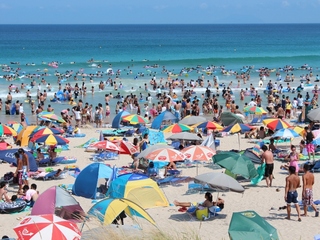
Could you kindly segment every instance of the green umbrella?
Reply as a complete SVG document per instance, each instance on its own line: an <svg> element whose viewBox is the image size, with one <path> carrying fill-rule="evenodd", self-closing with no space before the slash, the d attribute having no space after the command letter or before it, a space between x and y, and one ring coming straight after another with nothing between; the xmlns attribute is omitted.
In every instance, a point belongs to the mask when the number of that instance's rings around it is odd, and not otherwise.
<svg viewBox="0 0 320 240"><path fill-rule="evenodd" d="M257 176L257 172L254 165L250 159L244 155L234 152L221 152L213 156L213 162L217 164L226 169L232 173L238 175L240 175L248 179L251 179Z"/></svg>
<svg viewBox="0 0 320 240"><path fill-rule="evenodd" d="M259 239L270 240L277 240L279 239L278 235L277 230L259 215L254 211L249 210L241 212L234 212L231 219L228 232L231 240L255 240Z"/></svg>

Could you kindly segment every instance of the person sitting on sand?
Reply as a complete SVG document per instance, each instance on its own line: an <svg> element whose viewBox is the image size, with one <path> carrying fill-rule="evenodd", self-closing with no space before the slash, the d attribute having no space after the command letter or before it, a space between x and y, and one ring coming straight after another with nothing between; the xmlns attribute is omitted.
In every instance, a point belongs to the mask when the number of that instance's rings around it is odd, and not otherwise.
<svg viewBox="0 0 320 240"><path fill-rule="evenodd" d="M165 168L164 176L167 176L168 172L168 170L177 170L176 165L174 162L169 162L167 166Z"/></svg>
<svg viewBox="0 0 320 240"><path fill-rule="evenodd" d="M28 185L24 185L23 190L25 194L24 200L27 202L30 207L34 207L33 206L35 202L38 198L37 186L36 184L31 184L31 188L30 190Z"/></svg>
<svg viewBox="0 0 320 240"><path fill-rule="evenodd" d="M282 150L277 149L275 145L274 144L274 138L271 138L270 141L269 147L269 151L271 151L273 153L278 153Z"/></svg>
<svg viewBox="0 0 320 240"><path fill-rule="evenodd" d="M10 204L11 200L7 194L7 182L4 181L0 183L0 200L3 200L5 202L9 202Z"/></svg>
<svg viewBox="0 0 320 240"><path fill-rule="evenodd" d="M194 205L193 203L189 202L180 202L176 200L173 202L175 206L177 206L182 207L178 210L181 211L186 211L187 209L187 207L197 207L195 208L202 207L207 207L209 208L213 206L217 206L222 210L224 207L224 200L220 198L215 202L214 203L212 195L210 192L206 192L205 194L205 198L206 200L202 203L201 203Z"/></svg>
<svg viewBox="0 0 320 240"><path fill-rule="evenodd" d="M44 159L44 154L42 153L40 148L37 149L37 154L36 161L39 162Z"/></svg>

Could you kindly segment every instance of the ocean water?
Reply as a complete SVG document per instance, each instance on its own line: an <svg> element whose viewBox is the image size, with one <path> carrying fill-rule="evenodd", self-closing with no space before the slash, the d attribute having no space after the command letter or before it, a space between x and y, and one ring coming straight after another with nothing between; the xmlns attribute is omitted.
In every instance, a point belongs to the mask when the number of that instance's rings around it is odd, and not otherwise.
<svg viewBox="0 0 320 240"><path fill-rule="evenodd" d="M211 65L222 66L230 70L239 71L245 66L252 66L251 80L246 86L242 85L241 88L249 87L250 82L257 87L259 76L255 70L265 66L271 69L277 69L286 65L291 65L297 68L305 64L312 67L314 76L319 74L320 58L320 24L245 24L241 25L0 25L1 36L0 41L0 64L10 66L15 70L20 67L19 74L22 76L28 74L42 74L47 68L49 76L44 77L57 91L57 79L54 75L56 71L64 73L68 70L78 71L82 69L85 74L94 73L112 68L114 72L121 69L120 80L125 88L118 90L123 95L133 92L146 94L143 88L145 82L149 83L152 76L167 78L167 74L161 73L162 66L171 71L174 77L183 78L187 81L198 78L201 74L205 74L205 79L212 82L213 76L206 75L205 71L201 72L194 71L178 76L182 68L195 68L199 65L206 67ZM0 78L0 97L3 101L7 94L9 84L13 84L19 87L22 82L29 84L31 80L23 77L10 83ZM85 101L95 105L103 100L104 93L114 92L112 87L107 87L103 92L96 92L93 97L89 91ZM234 76L223 76L218 68L214 75L218 76L220 83L237 82ZM104 74L103 78L96 78L93 83L86 81L87 90L96 85L102 80L106 81L109 77ZM310 73L305 70L294 70L294 74L298 80L300 75ZM52 68L47 64L55 60L60 63L58 68ZM13 94L14 99L25 99L25 92L18 94ZM55 104L56 109L66 108L67 103ZM98 68L87 61L92 58L95 64L101 64L103 68ZM160 68L146 68L144 66L158 64ZM273 72L267 79L275 80L276 76ZM196 93L200 95L206 89L197 89ZM144 77L134 78L139 73L144 73ZM31 89L32 95L36 96L36 89ZM73 77L67 81L74 85ZM296 81L292 86L297 86L300 81ZM10 74L10 72L2 72L0 75ZM9 63L19 61L19 65ZM281 73L283 80L286 73ZM113 100L112 107L117 100ZM26 106L26 113L30 112ZM130 69L133 74L128 74ZM79 79L78 84L82 85Z"/></svg>

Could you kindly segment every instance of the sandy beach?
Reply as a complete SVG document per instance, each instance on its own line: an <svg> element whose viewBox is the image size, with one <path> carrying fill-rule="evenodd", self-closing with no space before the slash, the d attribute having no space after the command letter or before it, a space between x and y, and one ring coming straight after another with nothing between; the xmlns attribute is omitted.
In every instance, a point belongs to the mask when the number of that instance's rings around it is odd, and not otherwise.
<svg viewBox="0 0 320 240"><path fill-rule="evenodd" d="M228 239L228 228L233 212L248 210L254 210L276 228L281 239L312 239L319 231L316 222L319 219L314 218L314 212L309 212L309 217L303 217L301 222L297 222L297 216L293 207L291 220L285 220L286 214L286 210L278 210L278 208L286 205L284 199L284 191L285 179L287 172L280 169L281 162L275 161L274 180L273 187L267 189L265 181L260 182L257 186L252 186L247 182L242 183L246 191L242 194L231 192L220 192L219 196L225 200L225 207L219 215L206 221L202 222L190 218L187 213L179 212L177 207L173 206L148 209L147 211L155 220L158 228L166 234L174 239L195 239L197 235L202 239ZM74 148L93 137L99 138L99 129L94 128L90 129L81 129L87 136L83 138L70 138L70 150L60 153L61 156L72 156L78 158L77 165L81 170L92 162L89 159L92 153L85 152L83 148ZM176 186L168 185L161 188L167 197L170 204L175 200L191 202L200 202L204 200L204 193L200 193L186 194L188 187L188 183L181 183ZM19 222L19 220L31 212L22 212L14 214L1 215L0 228L1 235L7 235L11 237L16 237L13 229ZM36 183L40 192L41 193L51 186L74 183L74 179L71 175L66 178L61 180L30 180L30 183ZM234 135L220 138L221 144L218 150L228 150L238 147L238 136ZM118 160L105 161L106 164L121 166L127 166L132 161L130 155L120 155ZM138 220L143 229L140 236L144 233L158 231L155 227L143 220ZM91 199L87 199L80 197L75 197L80 203L84 210L88 211L93 204ZM199 174L214 171L225 171L222 169L213 170L210 164L204 164L198 168ZM320 199L320 194L318 190L320 185L319 175L315 174L314 199ZM196 175L196 167L182 168L182 175L193 177ZM4 163L0 165L0 176L2 176L7 172L16 170L8 164ZM84 226L83 231L85 232L98 226L96 221L92 220ZM254 146L241 136L241 148L243 149ZM18 186L14 185L8 187L9 195L15 194ZM132 225L136 227L136 224L127 218L125 221L125 229ZM289 143L277 145L283 148L289 148ZM292 142L297 145L301 138L297 138ZM213 192L214 199L218 197L218 192ZM53 169L63 168L63 165L57 165ZM301 200L301 189L298 190L299 194Z"/></svg>

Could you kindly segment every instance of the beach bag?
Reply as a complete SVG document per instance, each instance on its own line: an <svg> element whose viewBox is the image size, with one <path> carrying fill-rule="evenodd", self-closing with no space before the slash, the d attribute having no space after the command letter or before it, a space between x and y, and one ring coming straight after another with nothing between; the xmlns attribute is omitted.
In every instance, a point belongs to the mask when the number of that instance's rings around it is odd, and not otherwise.
<svg viewBox="0 0 320 240"><path fill-rule="evenodd" d="M206 206L205 208L196 210L196 216L198 220L202 221L206 218L208 218L209 214L208 209Z"/></svg>

